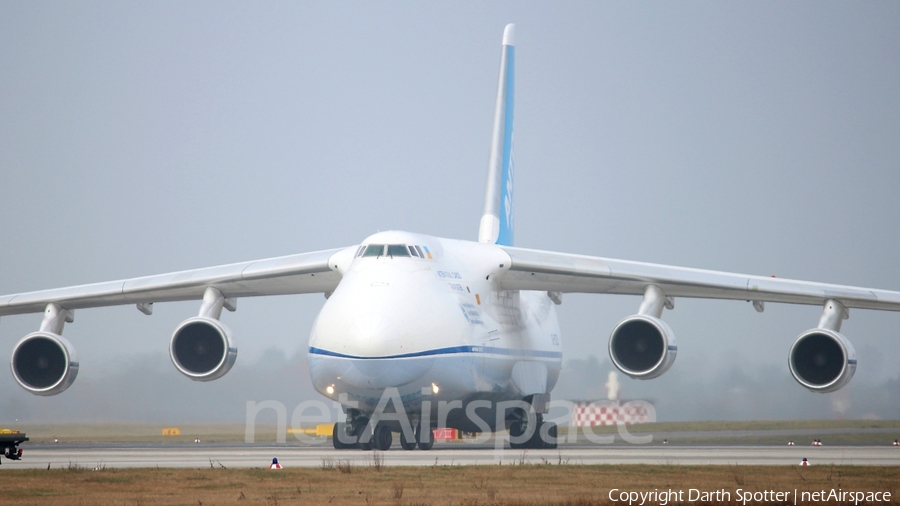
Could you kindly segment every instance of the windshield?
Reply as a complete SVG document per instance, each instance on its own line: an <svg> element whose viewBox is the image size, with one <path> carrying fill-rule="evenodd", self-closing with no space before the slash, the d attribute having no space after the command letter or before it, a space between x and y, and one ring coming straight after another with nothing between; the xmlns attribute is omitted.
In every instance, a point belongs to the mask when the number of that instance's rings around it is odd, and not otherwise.
<svg viewBox="0 0 900 506"><path fill-rule="evenodd" d="M409 257L410 255L407 249L406 245L388 245L387 250L387 256L392 257Z"/></svg>
<svg viewBox="0 0 900 506"><path fill-rule="evenodd" d="M380 244L371 244L367 246L367 247L362 257L377 257L383 255L384 245Z"/></svg>

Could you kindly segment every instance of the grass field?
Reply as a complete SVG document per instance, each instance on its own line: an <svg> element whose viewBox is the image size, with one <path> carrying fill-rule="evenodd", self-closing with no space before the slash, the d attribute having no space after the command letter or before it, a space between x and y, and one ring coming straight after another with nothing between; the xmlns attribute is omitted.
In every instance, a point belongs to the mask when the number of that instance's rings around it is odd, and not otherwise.
<svg viewBox="0 0 900 506"><path fill-rule="evenodd" d="M95 469L70 463L69 468L45 470L14 470L5 465L0 470L0 505L123 505L324 504L345 505L392 504L527 505L558 504L563 505L628 504L609 500L610 488L627 492L682 491L682 497L667 504L708 503L744 504L736 492L799 491L799 504L829 504L819 500L803 500L802 492L831 491L891 492L891 501L871 504L900 504L900 467L800 466L684 466L648 465L585 466L556 461L538 465L466 466L398 467L382 466L375 451L365 466L327 458L319 468L295 468L276 471L265 469ZM825 437L827 443L885 444L886 438L900 437L900 421L811 421L702 422L664 423L628 426L633 434L682 434L670 444L691 443L688 433L704 432L700 440L710 443L734 442L742 443L781 441L785 436L733 437L734 431L797 431L814 435L819 430L839 431ZM110 442L192 442L196 436L207 442L243 442L244 424L50 424L18 426L36 443L52 442L55 438L68 443ZM276 427L257 425L256 442L275 442ZM689 496L691 489L707 492L724 491L730 495L708 496L699 501ZM180 436L162 436L162 429L179 427ZM617 432L617 427L595 427L596 434ZM853 434L857 429L878 429L878 434ZM794 504L793 496L780 504ZM289 435L287 443L300 444ZM644 504L663 504L658 499ZM830 504L849 504L845 499Z"/></svg>
<svg viewBox="0 0 900 506"><path fill-rule="evenodd" d="M797 493L832 490L891 493L891 504L897 504L896 495L900 481L900 467L863 467L841 466L806 467L792 466L671 466L657 465L581 466L555 462L539 465L396 467L380 466L377 452L367 466L353 466L343 461L324 461L320 468L272 470L264 469L91 469L73 466L68 469L1 471L2 489L0 505L229 505L279 505L312 504L351 505L390 504L529 505L557 504L564 505L614 504L608 499L611 488L627 492L682 491L681 500L672 500L668 504L705 503L744 504L737 492L758 494L768 491ZM731 495L708 496L706 501L690 501L691 488L708 494L721 490ZM800 501L796 504L844 504L848 502ZM792 497L781 504L795 504ZM780 504L775 501L762 501L766 504ZM644 504L658 504L662 501L652 501Z"/></svg>

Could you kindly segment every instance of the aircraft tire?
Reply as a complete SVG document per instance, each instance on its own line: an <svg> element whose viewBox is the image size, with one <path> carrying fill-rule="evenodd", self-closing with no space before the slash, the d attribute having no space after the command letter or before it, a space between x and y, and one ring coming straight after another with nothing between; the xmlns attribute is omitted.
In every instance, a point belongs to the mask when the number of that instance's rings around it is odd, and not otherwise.
<svg viewBox="0 0 900 506"><path fill-rule="evenodd" d="M556 424L552 422L542 422L529 441L530 448L539 449L556 449L558 445L557 441L558 433L558 428Z"/></svg>
<svg viewBox="0 0 900 506"><path fill-rule="evenodd" d="M389 450L392 444L393 440L392 434L390 430L385 424L379 423L376 427L374 432L372 441L375 449L382 451L385 451Z"/></svg>
<svg viewBox="0 0 900 506"><path fill-rule="evenodd" d="M529 438L523 445L524 448L537 449L541 449L545 448L545 444L540 435L540 430L543 424L543 422L535 427L534 431Z"/></svg>
<svg viewBox="0 0 900 506"><path fill-rule="evenodd" d="M520 421L514 421L509 425L510 445L510 449L521 449L528 448L531 441L531 438L527 441L521 442L514 442L513 438L519 439L525 432L525 424Z"/></svg>
<svg viewBox="0 0 900 506"><path fill-rule="evenodd" d="M367 419L364 423L360 422L356 428L355 433L358 437L358 446L361 450L368 451L372 450L374 447L374 435Z"/></svg>
<svg viewBox="0 0 900 506"><path fill-rule="evenodd" d="M344 423L336 423L333 429L332 440L334 449L339 449L337 450L354 448L357 445L354 443L349 443L342 441L339 436L342 432L346 434L345 430L346 424Z"/></svg>
<svg viewBox="0 0 900 506"><path fill-rule="evenodd" d="M405 432L401 428L400 437L400 445L403 450L414 450L417 444L415 440L411 441L408 441L405 436ZM415 435L412 436L415 438Z"/></svg>
<svg viewBox="0 0 900 506"><path fill-rule="evenodd" d="M417 439L417 444L420 450L428 451L432 449L434 442L434 437L433 433L429 427L427 428L420 426L417 427L416 433Z"/></svg>
<svg viewBox="0 0 900 506"><path fill-rule="evenodd" d="M544 444L544 448L549 449L558 449L558 427L556 423L550 422L545 422L549 424L547 431L548 439Z"/></svg>

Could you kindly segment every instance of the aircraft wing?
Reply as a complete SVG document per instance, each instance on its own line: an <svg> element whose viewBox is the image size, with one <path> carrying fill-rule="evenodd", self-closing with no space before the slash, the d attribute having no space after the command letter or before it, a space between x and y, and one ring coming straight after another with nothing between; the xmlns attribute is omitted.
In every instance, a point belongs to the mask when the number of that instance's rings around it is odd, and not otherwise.
<svg viewBox="0 0 900 506"><path fill-rule="evenodd" d="M228 298L255 296L329 292L334 290L341 278L335 255L348 250L351 259L354 247L320 251L135 278L16 294L0 296L0 316L43 312L47 304L53 302L68 310L105 306L203 299L204 292L208 286L217 288Z"/></svg>
<svg viewBox="0 0 900 506"><path fill-rule="evenodd" d="M821 305L828 299L837 300L848 308L900 311L900 292L723 272L537 250L500 246L511 258L511 266L497 278L501 288L509 290L540 290L562 292L599 293L642 295L648 285L656 285L668 296Z"/></svg>

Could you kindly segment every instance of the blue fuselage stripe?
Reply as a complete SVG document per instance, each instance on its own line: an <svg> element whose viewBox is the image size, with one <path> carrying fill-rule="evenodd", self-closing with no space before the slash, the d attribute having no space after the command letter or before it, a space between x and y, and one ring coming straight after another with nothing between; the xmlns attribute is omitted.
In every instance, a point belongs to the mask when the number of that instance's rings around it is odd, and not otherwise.
<svg viewBox="0 0 900 506"><path fill-rule="evenodd" d="M534 350L501 348L480 346L457 346L395 355L370 357L350 355L336 352L314 347L309 347L309 353L313 355L319 355L340 358L370 360L408 358L431 356L450 355L464 353L478 353L492 355L499 355L541 358L553 358L560 359L562 355L561 352Z"/></svg>

